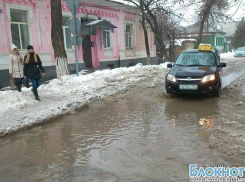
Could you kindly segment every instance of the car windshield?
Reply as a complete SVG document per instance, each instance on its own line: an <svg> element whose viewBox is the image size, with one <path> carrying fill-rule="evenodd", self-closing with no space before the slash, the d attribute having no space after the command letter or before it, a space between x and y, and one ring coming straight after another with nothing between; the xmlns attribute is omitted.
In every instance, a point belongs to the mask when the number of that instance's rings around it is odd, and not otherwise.
<svg viewBox="0 0 245 182"><path fill-rule="evenodd" d="M245 47L240 47L236 49L238 50L236 51L245 51Z"/></svg>
<svg viewBox="0 0 245 182"><path fill-rule="evenodd" d="M180 54L175 63L176 65L187 66L214 66L215 64L214 54L211 52L196 52L192 53L184 53Z"/></svg>

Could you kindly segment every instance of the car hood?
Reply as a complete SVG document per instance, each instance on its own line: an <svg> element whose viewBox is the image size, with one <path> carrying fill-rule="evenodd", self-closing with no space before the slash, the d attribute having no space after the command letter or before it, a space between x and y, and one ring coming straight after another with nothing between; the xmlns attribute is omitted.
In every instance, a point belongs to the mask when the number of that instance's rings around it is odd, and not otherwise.
<svg viewBox="0 0 245 182"><path fill-rule="evenodd" d="M170 71L169 74L171 74L177 77L203 77L205 75L214 74L216 71L217 67L215 66L179 66L175 65Z"/></svg>

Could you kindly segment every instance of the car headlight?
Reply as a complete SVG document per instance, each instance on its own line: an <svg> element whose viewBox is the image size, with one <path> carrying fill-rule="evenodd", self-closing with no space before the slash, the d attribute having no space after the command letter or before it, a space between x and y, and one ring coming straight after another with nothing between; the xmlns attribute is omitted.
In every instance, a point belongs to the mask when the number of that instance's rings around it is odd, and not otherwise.
<svg viewBox="0 0 245 182"><path fill-rule="evenodd" d="M215 74L211 74L213 75L208 75L204 77L203 76L202 82L205 83L206 82L215 80Z"/></svg>
<svg viewBox="0 0 245 182"><path fill-rule="evenodd" d="M172 82L176 82L177 81L175 76L170 74L168 74L167 79L168 80Z"/></svg>

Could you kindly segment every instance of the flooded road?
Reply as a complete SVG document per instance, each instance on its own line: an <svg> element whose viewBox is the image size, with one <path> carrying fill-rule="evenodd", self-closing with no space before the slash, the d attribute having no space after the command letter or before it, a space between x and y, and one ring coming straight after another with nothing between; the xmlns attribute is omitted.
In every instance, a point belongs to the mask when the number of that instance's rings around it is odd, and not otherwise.
<svg viewBox="0 0 245 182"><path fill-rule="evenodd" d="M112 182L116 181L134 182L139 181L144 182L189 182L189 164L223 164L228 166L237 164L238 155L232 158L227 155L223 155L225 149L215 144L210 147L210 143L221 134L214 135L213 130L222 124L220 118L232 116L229 112L235 113L237 100L230 100L229 94L236 95L227 89L221 99L204 96L181 96L169 98L162 94L162 85L152 88L148 87L152 83L144 83L140 88L128 93L95 102L87 108L72 115L66 116L51 123L36 127L5 138L0 138L0 182L22 182L32 181L39 182L43 181L51 182L62 181L66 182L75 181ZM239 108L244 107L238 104ZM229 124L229 129L233 127ZM235 143L233 140L230 145ZM229 135L224 135L223 138Z"/></svg>
<svg viewBox="0 0 245 182"><path fill-rule="evenodd" d="M1 140L0 145L0 181L188 181L188 166L190 163L207 164L224 164L229 165L231 161L224 159L218 151L209 148L208 143L210 135L209 130L213 128L212 118L216 117L217 113L217 100L212 98L195 99L185 98L165 99L161 98L157 99L150 99L140 95L134 98L126 98L104 103L95 103L91 107L73 115L64 117L58 121L35 128ZM203 126L198 123L204 119L209 119L210 123Z"/></svg>

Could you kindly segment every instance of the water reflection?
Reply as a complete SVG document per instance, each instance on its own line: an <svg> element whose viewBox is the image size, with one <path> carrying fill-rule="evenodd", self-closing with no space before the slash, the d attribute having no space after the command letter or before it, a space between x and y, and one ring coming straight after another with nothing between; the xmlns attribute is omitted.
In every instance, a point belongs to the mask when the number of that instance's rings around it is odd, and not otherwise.
<svg viewBox="0 0 245 182"><path fill-rule="evenodd" d="M207 130L211 130L215 127L218 111L219 111L218 100L214 98L197 96L192 97L190 96L180 96L174 99L170 99L166 100L166 106L165 110L166 114L167 117L172 119L172 126L186 127L188 132L189 127L190 128L194 128L193 129L200 139L208 143L210 139L210 132Z"/></svg>
<svg viewBox="0 0 245 182"><path fill-rule="evenodd" d="M214 126L215 122L214 117L210 117L210 116L207 118L201 118L199 122L199 124L203 126L208 129L210 129L210 130L214 128Z"/></svg>
<svg viewBox="0 0 245 182"><path fill-rule="evenodd" d="M212 118L216 115L219 108L217 100L212 98L202 97L187 98L183 96L175 99L168 99L166 102L166 106L165 111L167 116L172 119L175 123L181 124L188 123L192 123L192 122L196 123L202 118Z"/></svg>

